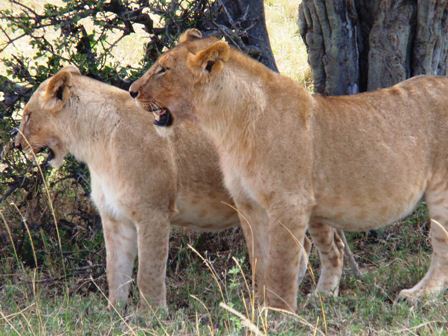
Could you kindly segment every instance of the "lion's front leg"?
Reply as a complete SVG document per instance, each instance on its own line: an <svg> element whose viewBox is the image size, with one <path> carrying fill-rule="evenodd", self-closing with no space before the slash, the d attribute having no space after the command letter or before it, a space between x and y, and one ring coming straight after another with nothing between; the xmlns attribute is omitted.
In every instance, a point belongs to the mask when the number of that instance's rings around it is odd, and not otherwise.
<svg viewBox="0 0 448 336"><path fill-rule="evenodd" d="M297 305L298 280L302 255L305 249L305 234L307 229L310 216L310 208L306 205L300 206L301 202L293 202L289 199L285 202L278 202L277 205L271 206L268 211L270 221L268 233L270 237L269 244L269 251L266 275L266 288L267 306L284 309L295 312Z"/></svg>
<svg viewBox="0 0 448 336"><path fill-rule="evenodd" d="M248 251L253 278L259 298L263 300L264 296L265 276L268 251L268 237L267 233L268 229L268 217L266 211L257 204L248 198L239 196L234 198L235 203L238 209L238 214L240 219L240 223L245 239Z"/></svg>
<svg viewBox="0 0 448 336"><path fill-rule="evenodd" d="M137 282L140 294L140 307L145 309L149 306L166 309L166 286L165 282L166 274L166 267L168 255L169 245L170 222L168 213L154 211L145 221L141 221L137 223L138 242L138 269Z"/></svg>
<svg viewBox="0 0 448 336"><path fill-rule="evenodd" d="M132 281L132 272L135 258L137 251L137 236L135 228L132 223L125 221L117 221L105 213L101 213L101 217L103 229L106 248L106 269L109 292L109 308L117 306L122 306L126 304L129 292L130 285Z"/></svg>
<svg viewBox="0 0 448 336"><path fill-rule="evenodd" d="M269 219L266 210L247 194L247 190L242 186L241 178L231 166L223 165L224 180L227 188L230 192L237 208L238 215L248 251L252 275L257 291L258 296L260 300L264 300L265 272L269 245L268 244L268 229Z"/></svg>

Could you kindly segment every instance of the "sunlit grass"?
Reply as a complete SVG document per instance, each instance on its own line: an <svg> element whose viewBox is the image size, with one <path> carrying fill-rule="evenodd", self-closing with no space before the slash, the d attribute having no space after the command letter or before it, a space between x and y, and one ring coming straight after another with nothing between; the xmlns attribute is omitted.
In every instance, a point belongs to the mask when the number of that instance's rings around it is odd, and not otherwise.
<svg viewBox="0 0 448 336"><path fill-rule="evenodd" d="M271 46L280 72L285 75L304 83L306 77L309 76L306 48L299 33L297 22L298 5L299 1L291 0L265 0L265 10L267 27L270 37Z"/></svg>

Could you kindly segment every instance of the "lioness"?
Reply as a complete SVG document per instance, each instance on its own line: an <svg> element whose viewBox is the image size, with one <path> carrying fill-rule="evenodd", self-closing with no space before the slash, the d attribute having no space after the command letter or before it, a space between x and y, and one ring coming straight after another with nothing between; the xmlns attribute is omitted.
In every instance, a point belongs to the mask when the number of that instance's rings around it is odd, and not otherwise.
<svg viewBox="0 0 448 336"><path fill-rule="evenodd" d="M213 146L196 126L190 124L176 130L171 140L161 138L149 124L152 117L137 107L127 92L81 75L76 67L70 66L63 69L40 85L25 107L16 146L37 152L48 146L54 157L50 163L54 166L59 166L67 153L72 153L77 159L87 163L91 176L92 198L101 216L107 252L107 274L110 304L125 303L128 296L134 260L138 252L138 271L137 282L141 297L140 303L147 302L160 306L166 306L166 296L165 279L170 223L203 231L218 231L235 225L239 222L236 212L222 202L233 204L223 185L217 155Z"/></svg>
<svg viewBox="0 0 448 336"><path fill-rule="evenodd" d="M243 230L253 235L255 250L251 258L258 261L256 275L267 288L267 305L295 310L300 246L308 228L320 253L321 271L317 291L337 293L342 270L342 255L335 244L333 228L357 231L373 229L393 222L409 214L424 194L432 218L440 222L431 224L431 236L433 251L430 267L426 275L414 288L400 291L400 297L416 299L424 295L438 293L448 286L448 79L443 77L420 77L408 80L390 88L352 96L332 97L312 95L294 81L272 71L213 37L202 39L199 31L191 30L184 33L180 44L161 56L145 75L130 86L130 91L147 109L163 118L168 114L172 123L189 118L197 121L217 146L226 184L237 205L248 218L252 228ZM268 214L269 222L259 219L263 211Z"/></svg>

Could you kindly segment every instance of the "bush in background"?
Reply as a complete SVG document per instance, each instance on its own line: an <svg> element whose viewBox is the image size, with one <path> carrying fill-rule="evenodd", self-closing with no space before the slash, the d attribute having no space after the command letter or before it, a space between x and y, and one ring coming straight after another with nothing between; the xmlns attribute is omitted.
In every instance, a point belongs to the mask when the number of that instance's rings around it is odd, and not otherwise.
<svg viewBox="0 0 448 336"><path fill-rule="evenodd" d="M58 278L62 270L57 256L62 253L64 261L79 271L85 269L92 271L91 265L96 265L100 268L96 275L101 275L104 261L99 218L88 199L89 193L89 177L87 168L69 156L62 168L56 171L48 168L45 156L39 158L40 168L31 162L20 152L12 148L14 128L18 126L23 106L40 83L58 71L63 65L75 64L83 74L125 89L148 68L164 49L172 47L180 33L190 27L197 26L199 21L210 6L207 0L193 1L169 0L150 1L140 0L123 1L117 0L84 0L64 1L57 5L48 3L40 7L38 1L31 5L23 1L10 0L7 6L0 10L0 53L3 65L0 71L0 136L2 156L0 182L0 204L3 222L0 226L0 260L6 260L13 255L19 260L14 265L40 266L50 274L52 279ZM116 53L132 56L134 64L123 62ZM48 181L49 194L41 175ZM23 48L27 43L30 48Z"/></svg>

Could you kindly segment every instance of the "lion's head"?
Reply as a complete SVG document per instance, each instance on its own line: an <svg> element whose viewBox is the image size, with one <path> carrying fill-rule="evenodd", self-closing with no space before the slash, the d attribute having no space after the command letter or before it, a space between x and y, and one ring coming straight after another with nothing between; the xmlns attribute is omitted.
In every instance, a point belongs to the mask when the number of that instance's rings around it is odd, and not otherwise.
<svg viewBox="0 0 448 336"><path fill-rule="evenodd" d="M132 97L146 110L153 113L155 117L155 125L160 126L172 126L174 119L194 118L196 112L194 107L195 91L199 89L201 84L206 83L222 71L224 63L229 59L230 49L227 43L214 37L202 38L202 33L196 29L189 29L181 35L178 45L161 56L143 76L132 84L129 90Z"/></svg>
<svg viewBox="0 0 448 336"><path fill-rule="evenodd" d="M22 119L18 133L15 139L15 147L24 149L29 155L31 152L38 153L47 147L50 151L50 165L57 167L61 165L65 156L68 152L66 147L63 142L64 134L61 134L61 124L66 104L70 97L70 90L71 80L73 75L80 75L79 70L73 66L66 66L57 73L42 83L34 93L26 105L23 112Z"/></svg>

